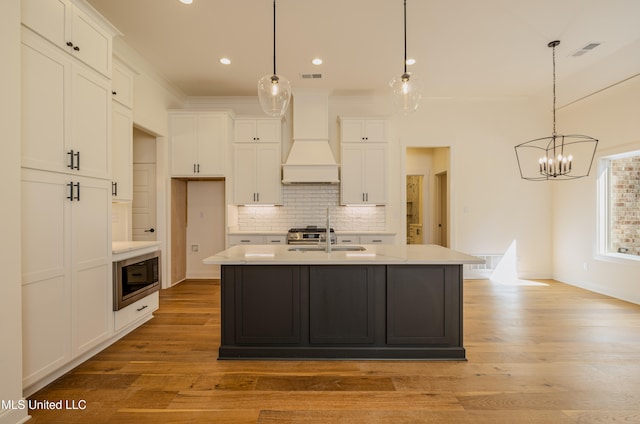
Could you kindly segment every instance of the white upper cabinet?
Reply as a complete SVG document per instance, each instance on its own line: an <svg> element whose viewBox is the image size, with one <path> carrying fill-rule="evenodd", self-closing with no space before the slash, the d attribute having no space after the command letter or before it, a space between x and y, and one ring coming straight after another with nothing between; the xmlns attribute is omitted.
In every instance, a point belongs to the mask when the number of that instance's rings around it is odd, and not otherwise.
<svg viewBox="0 0 640 424"><path fill-rule="evenodd" d="M387 125L387 121L382 119L340 118L341 128L341 140L343 143L358 142L388 142Z"/></svg>
<svg viewBox="0 0 640 424"><path fill-rule="evenodd" d="M112 117L112 161L113 165L112 180L112 195L114 200L127 201L133 201L133 124L132 111L119 103L113 102Z"/></svg>
<svg viewBox="0 0 640 424"><path fill-rule="evenodd" d="M341 200L341 204L372 204L376 205L387 204L387 145L378 143L371 145L359 144L346 144L342 146Z"/></svg>
<svg viewBox="0 0 640 424"><path fill-rule="evenodd" d="M128 67L128 66L117 61L114 61L113 65L112 80L112 93L113 99L131 110L133 107L133 91L135 72Z"/></svg>
<svg viewBox="0 0 640 424"><path fill-rule="evenodd" d="M281 145L277 143L263 143L252 144L235 143L234 148L234 203L246 205L251 204L282 204L281 165Z"/></svg>
<svg viewBox="0 0 640 424"><path fill-rule="evenodd" d="M74 64L72 68L72 76L71 141L69 147L74 151L75 158L74 167L84 175L102 178L110 178L111 174L111 92L110 82L102 77L83 66Z"/></svg>
<svg viewBox="0 0 640 424"><path fill-rule="evenodd" d="M269 143L281 143L281 138L282 128L281 119L275 118L259 118L255 119L249 118L236 118L234 122L234 142L239 143L250 143L254 142Z"/></svg>
<svg viewBox="0 0 640 424"><path fill-rule="evenodd" d="M69 0L21 0L22 23L29 28L68 53L109 78L111 77L112 58L112 37L118 32L108 22L95 13L91 16Z"/></svg>
<svg viewBox="0 0 640 424"><path fill-rule="evenodd" d="M23 24L61 49L68 50L66 43L71 41L72 7L70 0L21 0L21 19Z"/></svg>
<svg viewBox="0 0 640 424"><path fill-rule="evenodd" d="M263 118L239 117L234 120L234 150L233 187L235 204L282 204L281 172L281 146L282 120L278 118Z"/></svg>
<svg viewBox="0 0 640 424"><path fill-rule="evenodd" d="M350 118L340 117L341 148L341 204L371 204L378 205L387 203L387 143L388 139L387 128L388 123L385 119L369 118Z"/></svg>
<svg viewBox="0 0 640 424"><path fill-rule="evenodd" d="M80 63L75 62L62 52L28 30L22 30L22 166L58 172L70 173L101 178L110 178L111 87L109 80Z"/></svg>
<svg viewBox="0 0 640 424"><path fill-rule="evenodd" d="M225 112L171 112L170 120L172 175L186 177L194 176L201 177L221 177L225 175L227 145L229 141L229 132L232 124L230 115Z"/></svg>

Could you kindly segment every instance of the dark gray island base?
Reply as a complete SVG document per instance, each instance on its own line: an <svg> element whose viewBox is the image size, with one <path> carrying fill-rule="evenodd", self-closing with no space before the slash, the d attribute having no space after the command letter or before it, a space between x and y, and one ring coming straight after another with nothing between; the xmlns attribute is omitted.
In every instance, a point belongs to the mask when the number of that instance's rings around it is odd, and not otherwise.
<svg viewBox="0 0 640 424"><path fill-rule="evenodd" d="M221 292L221 343L218 359L360 359L465 360L465 351L462 341L462 264L434 265L408 264L386 265L222 265Z"/></svg>

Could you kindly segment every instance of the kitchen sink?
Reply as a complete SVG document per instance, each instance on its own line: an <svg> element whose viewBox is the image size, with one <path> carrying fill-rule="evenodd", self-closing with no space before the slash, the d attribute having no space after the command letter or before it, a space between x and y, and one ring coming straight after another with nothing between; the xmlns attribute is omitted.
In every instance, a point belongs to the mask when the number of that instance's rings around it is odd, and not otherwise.
<svg viewBox="0 0 640 424"><path fill-rule="evenodd" d="M326 247L322 246L299 246L295 247L291 247L287 250L298 252L319 252L326 251ZM332 246L331 251L339 252L362 251L367 250L363 246L351 245L344 245L340 246Z"/></svg>

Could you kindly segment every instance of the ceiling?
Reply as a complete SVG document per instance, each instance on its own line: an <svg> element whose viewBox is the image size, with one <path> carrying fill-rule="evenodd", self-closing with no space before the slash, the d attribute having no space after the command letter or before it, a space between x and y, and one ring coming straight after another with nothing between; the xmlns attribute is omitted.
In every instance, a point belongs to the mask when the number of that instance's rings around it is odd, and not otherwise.
<svg viewBox="0 0 640 424"><path fill-rule="evenodd" d="M559 91L563 80L595 66L640 40L640 0L407 0L407 54L418 61L408 69L424 81L426 97L478 97L535 95L550 89L552 80L550 40L562 40L556 54ZM273 70L273 4L271 0L195 0L188 7L177 0L86 0L123 33L125 43L134 49L162 75L189 96L256 96L257 79ZM290 80L294 89L321 89L336 95L374 94L388 92L388 80L403 72L403 0L278 0L277 5L277 72ZM591 42L602 44L579 58L571 55ZM304 73L321 73L321 79L301 79ZM325 62L318 67L310 63L314 57L321 57ZM233 63L225 66L218 61L227 56Z"/></svg>

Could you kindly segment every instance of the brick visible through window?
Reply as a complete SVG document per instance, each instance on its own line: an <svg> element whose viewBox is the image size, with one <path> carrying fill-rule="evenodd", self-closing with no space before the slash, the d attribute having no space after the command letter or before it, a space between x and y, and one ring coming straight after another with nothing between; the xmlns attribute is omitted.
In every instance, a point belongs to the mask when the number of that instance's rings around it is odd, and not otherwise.
<svg viewBox="0 0 640 424"><path fill-rule="evenodd" d="M640 255L640 154L621 158L611 159L609 166L609 215L610 219L609 226L609 251L633 255Z"/></svg>

